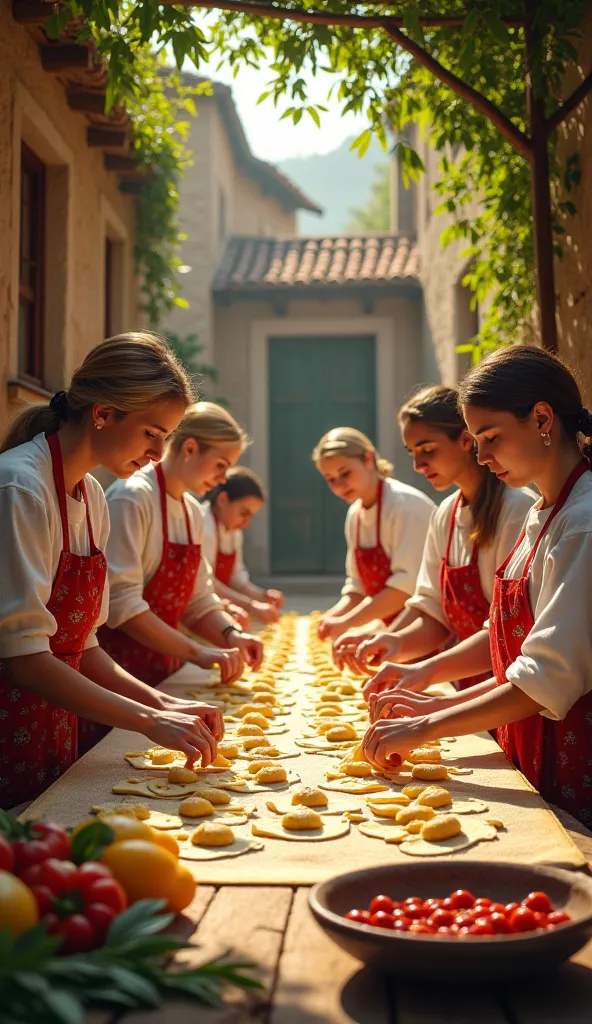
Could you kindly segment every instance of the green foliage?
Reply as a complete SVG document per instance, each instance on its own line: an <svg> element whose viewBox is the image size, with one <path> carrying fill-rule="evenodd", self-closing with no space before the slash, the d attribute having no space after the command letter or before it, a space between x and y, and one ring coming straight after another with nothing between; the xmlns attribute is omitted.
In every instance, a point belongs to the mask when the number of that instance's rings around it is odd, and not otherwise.
<svg viewBox="0 0 592 1024"><path fill-rule="evenodd" d="M184 336L171 332L167 332L166 337L171 347L178 358L190 371L199 390L205 381L213 385L218 382L218 372L214 367L207 363L196 361L205 348L199 344L197 334L193 333ZM228 405L227 401L219 396L212 398L208 396L203 396L224 406Z"/></svg>
<svg viewBox="0 0 592 1024"><path fill-rule="evenodd" d="M390 164L379 164L374 167L374 180L371 186L370 197L363 207L353 207L350 211L350 218L346 229L351 232L387 232L390 228Z"/></svg>
<svg viewBox="0 0 592 1024"><path fill-rule="evenodd" d="M57 956L62 937L49 937L42 924L13 940L8 930L0 931L0 999L2 1007L2 1020L22 1024L85 1024L87 1008L101 1008L119 1013L157 1008L168 998L190 1000L207 1006L220 1006L223 988L229 984L250 988L261 988L260 983L251 976L253 964L229 961L225 956L195 968L166 970L167 959L184 948L184 943L163 932L172 921L175 915L164 913L165 900L141 900L114 919L109 928L105 945L91 953Z"/></svg>

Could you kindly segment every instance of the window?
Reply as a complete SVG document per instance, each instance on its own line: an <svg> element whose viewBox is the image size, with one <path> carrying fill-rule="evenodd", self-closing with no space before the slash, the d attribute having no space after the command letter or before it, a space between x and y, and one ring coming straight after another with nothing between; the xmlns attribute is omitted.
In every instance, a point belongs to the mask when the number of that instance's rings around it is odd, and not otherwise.
<svg viewBox="0 0 592 1024"><path fill-rule="evenodd" d="M21 149L20 235L19 304L18 348L18 375L42 383L44 371L43 359L44 337L44 285L45 263L44 254L45 192L46 188L45 167L30 149L23 142Z"/></svg>
<svg viewBox="0 0 592 1024"><path fill-rule="evenodd" d="M104 268L104 337L109 338L113 336L115 332L113 326L113 273L114 251L114 244L109 238L105 238Z"/></svg>

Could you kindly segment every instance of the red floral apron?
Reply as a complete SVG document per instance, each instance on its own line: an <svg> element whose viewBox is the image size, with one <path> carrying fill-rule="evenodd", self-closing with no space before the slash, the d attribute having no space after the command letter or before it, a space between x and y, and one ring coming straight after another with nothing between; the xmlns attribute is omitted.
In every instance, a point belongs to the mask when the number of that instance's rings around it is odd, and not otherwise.
<svg viewBox="0 0 592 1024"><path fill-rule="evenodd" d="M78 716L49 703L38 695L11 685L6 662L0 662L0 805L11 807L34 799L69 768L78 756ZM47 608L56 620L57 628L49 643L52 654L73 669L78 670L86 641L99 615L106 576L107 564L103 553L95 546L84 479L80 481L79 488L85 504L90 556L77 555L71 552L61 449L57 434L47 435L60 513L62 532L62 549Z"/></svg>
<svg viewBox="0 0 592 1024"><path fill-rule="evenodd" d="M442 600L442 608L450 629L460 642L480 631L489 614L490 606L483 593L479 574L478 559L479 552L478 545L474 544L470 562L466 565L457 567L450 566L449 559L457 512L463 496L459 493L452 509L446 552L441 562L440 581ZM468 677L457 682L458 689L463 690L484 680L490 678L490 672L483 675Z"/></svg>
<svg viewBox="0 0 592 1024"><path fill-rule="evenodd" d="M144 589L143 598L149 605L151 611L172 628L177 629L192 594L201 559L201 545L193 544L188 512L184 500L183 505L188 537L188 544L169 542L165 478L161 467L158 463L155 468L160 493L163 545L162 556L158 569ZM182 665L178 658L157 652L134 640L118 629L112 630L104 627L98 632L101 645L116 662L137 678L154 687L172 674Z"/></svg>
<svg viewBox="0 0 592 1024"><path fill-rule="evenodd" d="M217 545L216 560L214 568L214 576L221 582L229 587L234 573L237 555L236 551L229 553L225 553L221 550L219 526L216 522L216 535Z"/></svg>
<svg viewBox="0 0 592 1024"><path fill-rule="evenodd" d="M364 588L365 595L370 597L374 596L384 589L388 579L392 574L390 559L380 542L380 529L384 481L381 477L378 488L376 530L376 545L371 548L360 548L360 531L361 507L357 516L356 533L355 560L358 574ZM383 620L387 626L391 624L397 616L395 615Z"/></svg>
<svg viewBox="0 0 592 1024"><path fill-rule="evenodd" d="M592 693L588 693L576 702L562 721L555 721L538 714L497 728L497 740L508 757L540 792L545 799L563 808L588 826L592 826ZM528 594L528 575L538 547L552 521L563 507L576 483L589 467L582 461L571 473L527 558L521 577L517 579L504 579L504 571L525 537L524 530L511 553L496 572L490 622L490 638L493 666L498 686L507 682L506 671L521 653L523 642L535 624Z"/></svg>

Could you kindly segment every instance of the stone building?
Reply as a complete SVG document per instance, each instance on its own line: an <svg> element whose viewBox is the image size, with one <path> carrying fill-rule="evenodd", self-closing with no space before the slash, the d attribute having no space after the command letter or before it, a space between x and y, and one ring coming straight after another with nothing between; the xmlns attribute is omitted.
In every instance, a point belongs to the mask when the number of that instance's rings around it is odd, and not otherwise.
<svg viewBox="0 0 592 1024"><path fill-rule="evenodd" d="M4 426L12 410L26 402L43 400L63 385L88 350L108 334L138 324L136 285L133 266L134 214L133 201L134 175L122 154L129 123L121 112L108 119L103 113L105 97L104 69L93 67L89 47L76 43L74 29L58 42L49 41L43 26L52 6L25 0L0 0L0 281L0 427Z"/></svg>

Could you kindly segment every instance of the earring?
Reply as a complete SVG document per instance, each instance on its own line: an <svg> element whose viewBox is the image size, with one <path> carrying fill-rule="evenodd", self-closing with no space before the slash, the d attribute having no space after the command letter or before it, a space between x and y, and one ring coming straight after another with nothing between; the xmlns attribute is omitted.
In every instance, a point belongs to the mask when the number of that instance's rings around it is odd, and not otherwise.
<svg viewBox="0 0 592 1024"><path fill-rule="evenodd" d="M541 437L543 441L545 447L550 447L551 445L551 437L549 432L542 432Z"/></svg>
<svg viewBox="0 0 592 1024"><path fill-rule="evenodd" d="M98 431L99 430L103 429L104 423L97 423L99 422L95 423L95 427Z"/></svg>

